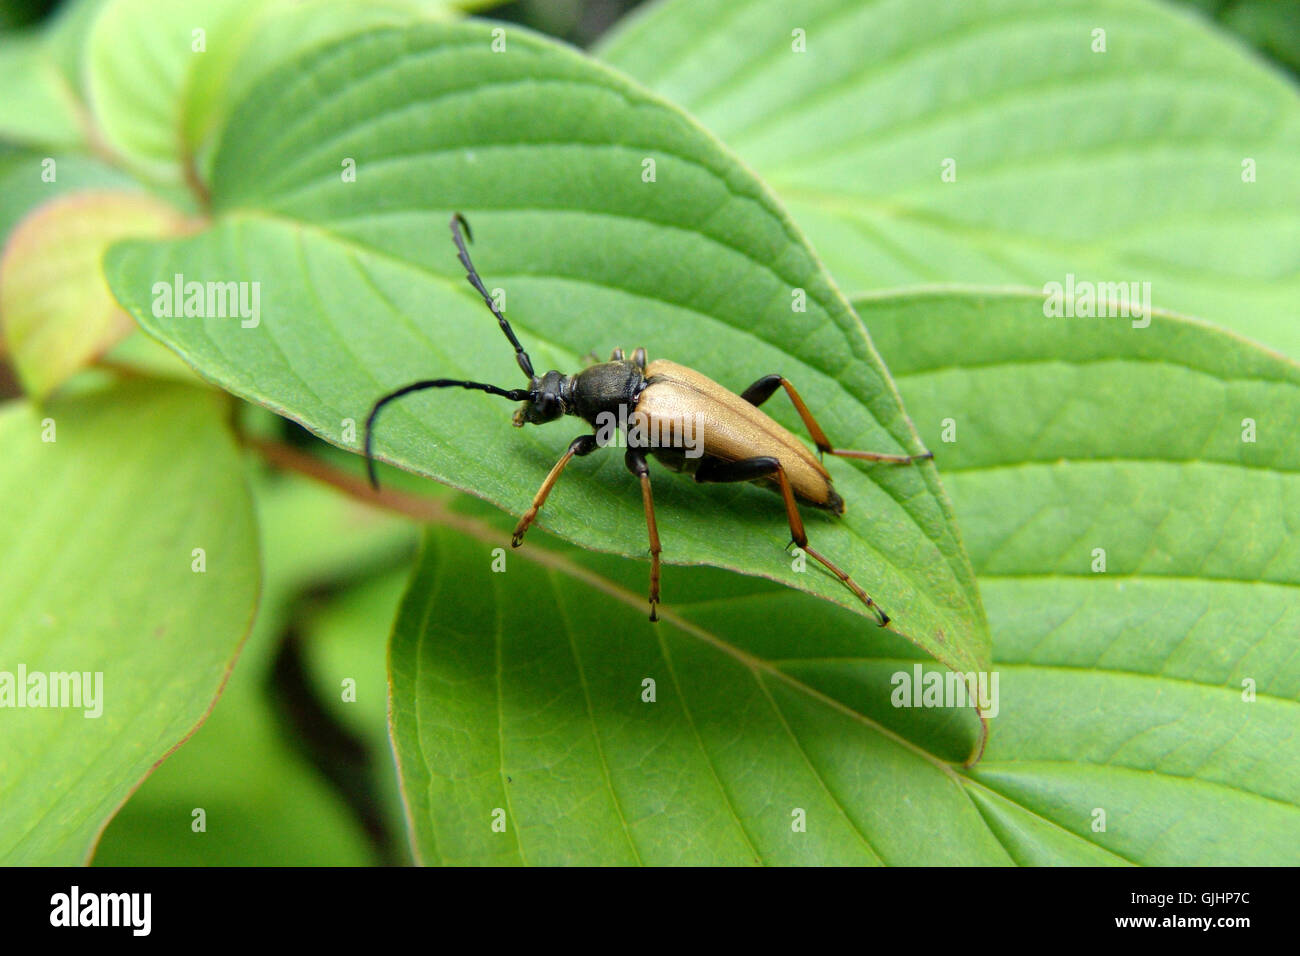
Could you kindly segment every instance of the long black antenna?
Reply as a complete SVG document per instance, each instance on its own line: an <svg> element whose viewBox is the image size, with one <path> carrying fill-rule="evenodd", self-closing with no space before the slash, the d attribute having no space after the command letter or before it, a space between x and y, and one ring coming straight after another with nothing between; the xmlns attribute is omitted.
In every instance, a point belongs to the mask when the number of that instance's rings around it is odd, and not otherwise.
<svg viewBox="0 0 1300 956"><path fill-rule="evenodd" d="M521 401L529 398L529 391L525 389L503 389L487 383L446 379L418 381L398 389L384 396L375 403L366 419L365 430L364 449L370 483L375 490L379 489L372 451L373 439L373 425L381 409L390 402L413 392L428 389L448 387L458 387L479 390L515 401Z"/></svg>
<svg viewBox="0 0 1300 956"><path fill-rule="evenodd" d="M461 235L460 227L464 227L466 237L472 242L472 232L466 219L461 213L457 212L452 215L450 226L455 244L458 250L458 256L467 273L467 280L479 292L488 308L497 319L504 333L514 348L519 366L530 381L534 378L534 370L530 358L518 340L511 327L496 305L486 289L471 260L464 240Z"/></svg>

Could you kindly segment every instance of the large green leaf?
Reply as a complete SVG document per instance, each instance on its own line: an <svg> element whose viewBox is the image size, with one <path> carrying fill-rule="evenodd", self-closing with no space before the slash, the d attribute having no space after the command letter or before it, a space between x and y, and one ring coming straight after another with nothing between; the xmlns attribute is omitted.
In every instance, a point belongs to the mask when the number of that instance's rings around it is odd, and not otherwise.
<svg viewBox="0 0 1300 956"><path fill-rule="evenodd" d="M94 856L95 865L361 865L377 862L359 822L316 768L310 765L276 718L271 675L274 657L305 591L343 580L377 563L381 566L408 551L414 535L406 521L376 511L303 479L271 476L254 482L265 567L265 592L254 627L227 688L205 724L139 788L108 826ZM205 828L197 833L193 828L195 808L203 809ZM377 622L379 644L388 621ZM374 664L383 672L383 655L380 649Z"/></svg>
<svg viewBox="0 0 1300 956"><path fill-rule="evenodd" d="M454 14L445 0L293 0L263 0L263 8L254 29L247 32L237 61L219 89L221 101L212 105L209 123L214 129L227 118L229 113L267 73L316 47L322 47L345 36L379 26L399 24L425 19L448 19Z"/></svg>
<svg viewBox="0 0 1300 956"><path fill-rule="evenodd" d="M635 632L639 577L551 542L493 572L494 530L454 517L429 537L392 637L393 729L418 856L425 863L743 863L1295 864L1300 843L1300 672L1297 538L1285 534L1298 506L1300 367L1224 333L1159 313L1145 330L1120 320L1046 319L1038 295L943 292L865 299L858 305L889 349L922 432L955 476L956 496L995 624L999 708L984 761L970 770L958 766L975 732L967 712L892 707L892 681L918 663L904 643L879 631L864 643L844 627L845 612L791 591L698 567L678 573L682 595L651 642ZM790 831L794 807L807 810L807 833ZM1258 420L1257 442L1240 441L1245 417ZM1107 548L1106 572L1093 573L1093 547ZM658 683L655 704L640 700L647 676ZM497 807L507 814L504 833L490 828ZM949 417L956 441L942 440ZM1249 677L1257 699L1242 698Z"/></svg>
<svg viewBox="0 0 1300 956"><path fill-rule="evenodd" d="M1021 863L1073 860L1068 845L1055 851L1042 837L1067 833L1093 841L1122 860L1163 865L1300 863L1300 539L1295 529L1300 499L1300 365L1183 318L1157 314L1145 330L1124 319L1044 318L1041 295L935 293L857 300L858 308L888 353L909 407L947 474L994 630L1002 703L983 762L970 772L969 793ZM1093 808L1106 810L1107 832L1091 833ZM951 444L941 440L947 418L955 429ZM1105 549L1105 571L1101 572L1093 549Z"/></svg>
<svg viewBox="0 0 1300 956"><path fill-rule="evenodd" d="M427 864L649 864L1010 863L962 788L953 766L874 720L872 710L888 710L889 671L913 667L899 639L879 630L866 639L852 633L850 613L790 590L700 567L680 572L687 591L648 635L643 624L642 593L569 555L543 549L508 559L504 573L493 572L493 536L438 530L429 535L396 623L390 650L393 734L417 860ZM925 734L941 736L954 717L975 723L966 709L926 713ZM968 752L974 732L968 727L958 760ZM850 705L816 688L830 684ZM647 679L654 682L654 702L644 700ZM806 830L795 830L798 810L805 814Z"/></svg>
<svg viewBox="0 0 1300 956"><path fill-rule="evenodd" d="M0 495L12 504L0 526L0 670L10 673L101 673L100 716L86 716L85 707L0 708L0 860L11 864L78 863L85 859L100 828L138 783L206 714L225 679L254 613L260 567L252 509L237 451L225 425L221 396L186 386L134 383L84 391L51 403L40 415L25 404L11 403L0 414L0 443L7 449L0 475Z"/></svg>
<svg viewBox="0 0 1300 956"><path fill-rule="evenodd" d="M135 326L114 301L104 281L99 263L109 243L128 236L160 236L180 232L180 219L171 208L142 193L98 191L65 196L44 204L15 228L0 257L0 334L27 393L38 401L90 361L124 338Z"/></svg>
<svg viewBox="0 0 1300 956"><path fill-rule="evenodd" d="M56 148L80 145L84 139L74 92L69 87L52 53L48 37L38 31L0 37L0 89L5 93L0 99L0 140Z"/></svg>
<svg viewBox="0 0 1300 956"><path fill-rule="evenodd" d="M1155 304L1208 318L1300 356L1300 93L1287 79L1195 16L1147 0L881 0L819 0L794 7L782 0L674 0L649 7L606 39L603 57L692 112L761 174L806 229L840 285L855 291L925 282L1015 283L1038 287L1072 273L1089 281L1148 281ZM794 30L804 30L806 53L793 52ZM944 181L943 163L955 160L956 181ZM1105 31L1105 52L1093 52L1098 29ZM1253 161L1255 181L1242 181L1247 160Z"/></svg>
<svg viewBox="0 0 1300 956"><path fill-rule="evenodd" d="M493 52L491 27L435 26L372 32L306 58L266 79L231 119L213 167L214 226L203 234L175 242L122 244L111 249L105 264L114 293L143 326L222 387L297 420L330 442L356 450L369 405L392 387L432 375L520 384L509 347L464 280L445 229L450 209L464 210L477 228L476 258L489 286L508 290L507 308L538 366L573 369L588 349L645 345L653 355L687 361L736 389L778 369L796 382L837 444L881 451L920 450L888 375L860 323L774 200L729 154L681 113L579 55L511 28L505 52ZM987 661L987 634L974 583L934 467L871 466L836 460L828 464L850 508L844 521L809 515L809 534L817 548L840 562L895 616L897 627L940 660L967 672ZM579 425L514 431L503 402L458 391L414 397L382 419L377 446L382 457L520 512ZM711 564L768 576L865 612L832 576L793 569L780 501L755 486L703 487L665 478L654 485L666 562ZM575 461L541 518L567 539L615 554L644 555L647 541L639 496L617 453ZM189 280L259 282L261 319L169 316L161 294L178 274ZM773 416L802 432L793 409L783 399L770 402ZM656 160L655 182L643 181L644 159ZM807 311L791 311L797 290L806 291ZM343 174L348 159L356 161L355 182ZM671 570L664 598L674 600Z"/></svg>
<svg viewBox="0 0 1300 956"><path fill-rule="evenodd" d="M181 183L195 151L194 130L202 128L203 106L237 58L264 0L195 0L182 4L150 0L107 0L92 26L86 45L86 86L94 117L105 143L126 164L150 179Z"/></svg>
<svg viewBox="0 0 1300 956"><path fill-rule="evenodd" d="M109 0L63 0L51 16L41 27L46 36L50 55L63 76L68 87L81 101L85 98L86 45L98 15Z"/></svg>
<svg viewBox="0 0 1300 956"><path fill-rule="evenodd" d="M185 179L192 188L200 189L201 149L256 80L307 49L372 26L449 15L445 4L439 0L198 0L181 4L163 0L106 0L87 39L85 80L95 118L105 141L128 166L157 181L178 183Z"/></svg>

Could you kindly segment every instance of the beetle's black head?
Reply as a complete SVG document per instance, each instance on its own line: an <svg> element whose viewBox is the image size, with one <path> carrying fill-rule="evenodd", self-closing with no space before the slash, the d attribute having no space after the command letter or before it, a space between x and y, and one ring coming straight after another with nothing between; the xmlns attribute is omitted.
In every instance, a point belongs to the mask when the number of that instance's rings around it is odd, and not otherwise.
<svg viewBox="0 0 1300 956"><path fill-rule="evenodd" d="M533 378L528 391L528 398L516 410L513 417L513 424L517 427L521 427L525 424L543 424L558 419L569 411L570 378L553 369L540 378Z"/></svg>
<svg viewBox="0 0 1300 956"><path fill-rule="evenodd" d="M418 381L397 389L381 397L372 407L366 421L364 448L370 482L377 490L378 482L374 467L373 442L374 425L381 410L391 402L418 391L454 387L474 390L525 403L515 411L514 424L519 427L526 423L540 424L552 421L569 412L572 407L570 395L571 380L557 371L551 371L540 377L535 375L530 358L482 281L470 258L464 239L471 238L468 222L457 212L452 217L450 224L453 240L470 285L478 292L514 350L518 366L529 382L528 388L509 389L487 383L455 379L431 379Z"/></svg>

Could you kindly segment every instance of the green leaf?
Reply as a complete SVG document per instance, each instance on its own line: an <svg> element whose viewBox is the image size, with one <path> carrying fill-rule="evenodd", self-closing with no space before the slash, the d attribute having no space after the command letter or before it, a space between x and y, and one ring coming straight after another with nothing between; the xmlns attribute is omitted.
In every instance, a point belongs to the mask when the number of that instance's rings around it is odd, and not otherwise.
<svg viewBox="0 0 1300 956"><path fill-rule="evenodd" d="M181 182L193 154L192 128L195 99L207 93L205 85L195 81L200 73L221 74L237 55L240 36L262 0L202 0L181 4L150 0L108 0L95 19L86 44L86 84L94 116L106 145L129 166L148 178L171 183Z"/></svg>
<svg viewBox="0 0 1300 956"><path fill-rule="evenodd" d="M100 260L109 244L124 237L172 235L180 230L181 218L170 207L142 193L98 191L65 196L45 204L16 227L0 258L0 326L5 344L27 393L39 401L74 373L127 335L135 326L114 302L102 275Z"/></svg>
<svg viewBox="0 0 1300 956"><path fill-rule="evenodd" d="M891 0L867 4L834 0L793 8L779 0L670 0L629 19L602 46L604 58L692 112L763 176L812 239L839 284L854 291L933 282L1005 283L1038 287L1072 274L1092 282L1150 282L1153 304L1204 317L1300 356L1295 303L1300 297L1300 95L1292 82L1195 16L1140 0ZM806 53L793 52L795 29L804 31ZM1105 53L1093 52L1097 29L1105 30ZM955 182L942 178L946 160L955 161ZM1245 161L1254 161L1254 181L1244 182Z"/></svg>
<svg viewBox="0 0 1300 956"><path fill-rule="evenodd" d="M736 390L777 369L794 381L837 444L879 451L920 450L883 365L857 319L777 204L740 165L686 117L591 61L519 30L508 31L506 53L494 53L488 27L461 25L377 31L315 54L268 78L233 117L214 165L215 226L197 237L166 243L117 245L105 259L110 286L141 325L226 389L296 420L330 442L356 450L370 404L391 388L432 375L521 384L507 342L465 282L446 231L450 209L463 210L475 224L477 262L488 284L508 292L507 309L539 368L575 368L588 349L645 345L653 356L684 360ZM930 465L901 468L837 460L827 463L850 509L842 522L814 513L807 518L813 546L840 563L895 617L897 627L940 660L968 672L988 658L988 640L977 594L936 473ZM458 391L415 397L383 417L376 446L382 458L475 493L518 515L579 427L514 430L500 401ZM798 573L782 550L790 538L779 500L756 486L696 486L655 470L655 493L666 562L711 564L764 575L867 613L835 579L825 573ZM640 496L617 453L575 461L541 515L563 537L604 552L643 556L647 542ZM260 319L167 317L167 286L178 273L188 280L260 282ZM774 418L802 433L795 411L782 399L768 403ZM806 290L807 311L791 311L797 290ZM656 161L655 182L641 178L647 157ZM344 174L346 159L356 159L355 183Z"/></svg>
<svg viewBox="0 0 1300 956"><path fill-rule="evenodd" d="M1156 314L1146 329L1123 318L1045 318L1041 294L936 292L857 299L858 308L888 355L915 422L945 470L996 635L994 668L1001 676L1001 706L984 759L969 775L967 790L1019 862L1075 862L1070 843L1093 842L1121 860L1157 865L1300 864L1300 653L1300 538L1294 527L1300 504L1300 366L1229 335L1175 316ZM1055 829L1074 836L1058 852L1038 840ZM1106 832L1091 831L1095 807L1106 812Z"/></svg>
<svg viewBox="0 0 1300 956"><path fill-rule="evenodd" d="M401 24L419 20L448 18L453 14L445 0L314 0L287 2L265 3L255 29L247 34L236 65L225 82L214 123L224 122L230 109L242 101L254 86L269 73L315 48L325 46L351 34L382 26Z"/></svg>
<svg viewBox="0 0 1300 956"><path fill-rule="evenodd" d="M843 625L847 612L766 583L696 567L676 572L680 597L655 631L638 621L640 576L555 543L509 555L504 573L494 573L492 548L509 533L454 516L428 538L392 636L393 732L418 855L423 863L763 863L1295 865L1300 838L1300 752L1294 732L1300 700L1297 537L1287 533L1299 491L1300 367L1202 324L1158 313L1144 330L1123 319L1045 319L1040 295L947 291L862 299L857 305L891 355L919 426L952 479L995 628L999 707L984 760L972 769L957 767L976 731L967 710L894 707L896 679L919 663L916 650L880 630L864 642ZM1093 547L1107 547L1107 572L1093 573ZM794 807L807 811L807 833L791 833ZM1256 442L1242 442L1242 418L1257 419ZM641 701L645 678L656 680L656 702ZM490 828L497 807L507 814L504 834ZM1242 699L1245 678L1254 681L1255 701ZM955 442L943 441L947 418L955 421Z"/></svg>
<svg viewBox="0 0 1300 956"><path fill-rule="evenodd" d="M38 32L25 32L0 38L0 88L5 94L0 99L0 140L59 149L81 144L84 138L78 115L76 98L59 69L46 35Z"/></svg>
<svg viewBox="0 0 1300 956"><path fill-rule="evenodd" d="M306 590L320 588L379 562L388 562L411 546L414 535L406 521L376 512L319 485L292 476L264 476L254 482L265 565L265 588L256 623L229 683L207 722L145 782L108 825L94 857L95 865L365 865L376 861L360 824L338 794L287 737L273 706L271 672L275 651L294 617L294 605ZM193 831L193 809L204 809L206 830ZM377 623L376 641L382 644L386 621ZM382 651L375 663L383 671Z"/></svg>
<svg viewBox="0 0 1300 956"><path fill-rule="evenodd" d="M125 174L95 159L75 154L57 153L50 157L33 150L9 148L0 145L0 243L6 241L13 227L38 206L50 200L71 192L112 188L124 192L138 189L138 185Z"/></svg>
<svg viewBox="0 0 1300 956"><path fill-rule="evenodd" d="M87 391L52 402L41 417L24 403L11 403L0 412L0 443L6 448L0 495L17 505L0 525L0 672L102 674L101 715L91 718L84 707L5 707L0 745L0 859L9 864L76 864L86 859L102 826L143 777L201 722L219 692L252 618L260 578L255 527L237 450L223 424L225 403L212 393L182 386L134 383ZM196 549L203 548L206 571L195 573Z"/></svg>
<svg viewBox="0 0 1300 956"><path fill-rule="evenodd" d="M418 862L449 865L568 864L1008 864L1010 859L985 827L952 766L874 719L873 711L888 711L889 671L913 664L903 640L880 630L865 638L853 632L850 613L790 590L704 568L681 570L685 593L656 626L645 621L641 594L582 563L582 556L540 548L508 556L505 573L494 572L496 536L453 519L459 531L431 530L396 623L390 647L393 737ZM964 756L974 735L971 710L924 711L921 736L941 740L954 720L966 719ZM646 702L647 679L654 681L654 701ZM802 810L807 831L794 828Z"/></svg>
<svg viewBox="0 0 1300 956"><path fill-rule="evenodd" d="M50 55L63 75L67 85L77 96L84 107L87 42L94 24L102 9L109 0L64 0L43 26L48 38Z"/></svg>
<svg viewBox="0 0 1300 956"><path fill-rule="evenodd" d="M71 148L90 149L92 137L85 99L85 68L87 41L94 22L107 0L63 0L37 28L0 39L0 59L20 68L0 86L10 95L0 106L0 127L5 130L4 137L46 146L62 145Z"/></svg>
<svg viewBox="0 0 1300 956"><path fill-rule="evenodd" d="M164 0L107 0L89 33L86 82L96 119L108 144L128 166L150 179L173 184L185 181L193 188L201 189L199 167L207 168L199 153L225 120L231 106L242 99L256 80L309 48L375 26L449 15L445 4L437 0L207 0L178 4Z"/></svg>

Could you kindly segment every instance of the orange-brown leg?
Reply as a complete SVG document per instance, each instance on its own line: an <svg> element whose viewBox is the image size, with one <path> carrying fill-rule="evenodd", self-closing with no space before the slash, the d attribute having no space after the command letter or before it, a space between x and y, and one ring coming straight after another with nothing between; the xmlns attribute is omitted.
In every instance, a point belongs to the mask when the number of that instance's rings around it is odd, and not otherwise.
<svg viewBox="0 0 1300 956"><path fill-rule="evenodd" d="M519 520L512 537L512 547L519 547L527 530L535 519L539 510L543 505L562 471L573 457L587 455L599 447L595 435L583 435L573 440L565 453L550 471L537 492L531 506Z"/></svg>
<svg viewBox="0 0 1300 956"><path fill-rule="evenodd" d="M915 455L900 455L841 449L835 449L792 383L777 373L759 379L743 392L741 397L756 407L761 405L774 393L777 387L783 387L802 420L819 452L849 458L888 463L908 464L915 461L934 458L932 452Z"/></svg>
<svg viewBox="0 0 1300 956"><path fill-rule="evenodd" d="M648 531L651 558L650 599L650 621L657 622L657 606L660 602L660 559L661 549L654 512L653 500L647 462L641 450L629 447L625 456L625 461L628 468L640 481Z"/></svg>
<svg viewBox="0 0 1300 956"><path fill-rule="evenodd" d="M856 596L877 615L881 628L891 622L889 617L877 603L845 572L818 552L810 547L791 484L779 460L768 455L727 463L717 459L706 459L696 471L696 480L703 482L730 482L749 481L766 477L775 477L784 500L793 544L800 548L834 575Z"/></svg>

